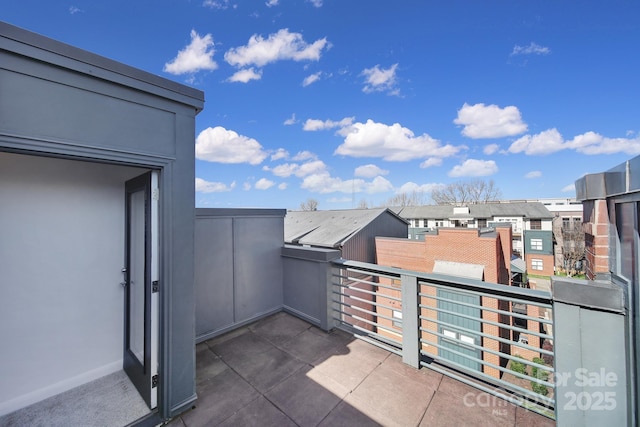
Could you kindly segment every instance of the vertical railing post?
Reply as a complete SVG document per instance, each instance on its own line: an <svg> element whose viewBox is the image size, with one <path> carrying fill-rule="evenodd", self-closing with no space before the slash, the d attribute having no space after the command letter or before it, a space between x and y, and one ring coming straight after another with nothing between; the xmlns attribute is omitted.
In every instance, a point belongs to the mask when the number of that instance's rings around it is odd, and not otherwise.
<svg viewBox="0 0 640 427"><path fill-rule="evenodd" d="M403 362L416 368L420 368L420 351L419 312L418 281L416 276L403 274L401 275L402 305L402 354Z"/></svg>
<svg viewBox="0 0 640 427"><path fill-rule="evenodd" d="M321 321L321 329L328 331L338 326L340 322L335 319L336 314L340 307L338 304L333 302L334 296L334 286L333 282L334 278L334 270L340 268L329 261L326 266L325 275L325 292L324 315Z"/></svg>

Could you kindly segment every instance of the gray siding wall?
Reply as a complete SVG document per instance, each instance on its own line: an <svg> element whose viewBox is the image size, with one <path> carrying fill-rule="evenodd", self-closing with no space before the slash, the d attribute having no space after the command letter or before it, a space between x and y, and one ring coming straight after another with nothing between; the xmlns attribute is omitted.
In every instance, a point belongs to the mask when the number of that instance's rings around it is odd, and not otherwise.
<svg viewBox="0 0 640 427"><path fill-rule="evenodd" d="M380 215L373 221L361 230L345 241L342 250L342 258L350 260L372 263L376 263L375 237L388 237L407 238L408 234L408 224L388 212Z"/></svg>
<svg viewBox="0 0 640 427"><path fill-rule="evenodd" d="M171 416L189 407L195 399L195 358L194 337L195 327L193 257L194 243L195 115L203 107L204 96L201 92L0 22L0 150L26 154L59 157L156 169L160 171L161 298L159 407L162 417ZM69 209L75 209L74 204L70 202ZM88 302L78 299L78 305Z"/></svg>
<svg viewBox="0 0 640 427"><path fill-rule="evenodd" d="M616 280L609 282L595 282L552 277L552 285L554 304L553 330L555 347L556 418L558 426L613 426L636 425L633 403L637 398L634 384L637 380L633 372L633 341L629 339L630 325L627 318L629 314L625 305L625 284Z"/></svg>
<svg viewBox="0 0 640 427"><path fill-rule="evenodd" d="M536 254L553 255L553 236L552 231L539 230L526 230L524 238L525 238L525 254ZM542 239L542 250L534 250L531 245L531 239Z"/></svg>
<svg viewBox="0 0 640 427"><path fill-rule="evenodd" d="M205 340L274 312L282 310L283 304L283 264L281 256L284 237L284 220L285 210L233 209L197 209L195 234L196 334L198 342Z"/></svg>
<svg viewBox="0 0 640 427"><path fill-rule="evenodd" d="M284 309L326 330L332 329L333 325L332 317L336 314L333 310L331 300L333 296L327 284L333 282L331 261L340 258L340 251L331 249L301 247L287 244L282 250L284 270Z"/></svg>

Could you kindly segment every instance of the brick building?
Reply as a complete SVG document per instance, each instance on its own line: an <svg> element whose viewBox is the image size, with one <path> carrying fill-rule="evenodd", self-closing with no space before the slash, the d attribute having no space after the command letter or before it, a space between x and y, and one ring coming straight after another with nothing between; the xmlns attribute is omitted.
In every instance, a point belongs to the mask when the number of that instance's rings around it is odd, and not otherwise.
<svg viewBox="0 0 640 427"><path fill-rule="evenodd" d="M555 259L554 252L553 221L556 215L551 213L545 204L537 201L503 201L479 204L469 204L464 206L442 205L433 205L398 207L392 209L409 222L409 239L421 240L431 232L440 228L472 228L479 229L509 224L512 228L512 252L519 257L523 258L529 271L534 274L549 276L554 274Z"/></svg>
<svg viewBox="0 0 640 427"><path fill-rule="evenodd" d="M496 378L500 377L500 370L487 366L482 367L471 359L455 356L461 352L484 363L505 367L507 360L489 352L482 352L467 344L472 343L494 351L511 354L510 345L490 338L485 335L516 341L522 337L516 332L495 324L510 324L513 318L516 326L537 332L540 327L538 323L471 306L517 313L536 318L540 316L535 307L514 307L510 301L470 295L463 292L443 291L423 284L421 302L424 307L421 314L425 318L422 322L423 350L449 359L470 369L480 370ZM493 229L441 228L434 233L427 234L423 240L376 238L377 264L428 273L439 273L510 285L510 261L512 249L512 227L501 226ZM399 284L389 280L388 284L399 289L380 288L378 313L383 315L377 320L388 328L378 333L397 339L401 334L401 309ZM445 319L436 309L443 308L443 301L448 301L446 310L460 313L468 317L447 314ZM540 347L539 337L527 333L526 340L532 347ZM530 359L540 354L524 349L519 349L518 354ZM483 322L470 320L468 316L479 317ZM448 352L443 347L451 348L455 352ZM479 332L475 336L470 330ZM449 301L459 301L461 305ZM393 307L387 309L381 306Z"/></svg>

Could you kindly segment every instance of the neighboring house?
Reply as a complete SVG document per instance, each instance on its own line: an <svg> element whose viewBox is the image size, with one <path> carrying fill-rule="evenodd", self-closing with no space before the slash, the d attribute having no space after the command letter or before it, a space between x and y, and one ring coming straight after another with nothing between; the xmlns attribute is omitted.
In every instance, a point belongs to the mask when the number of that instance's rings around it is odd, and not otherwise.
<svg viewBox="0 0 640 427"><path fill-rule="evenodd" d="M504 224L493 229L441 228L424 236L424 240L397 239L378 237L376 241L378 264L415 271L444 274L509 285L511 281L511 255L512 229ZM474 370L481 370L480 363L455 355L461 353L498 366L506 366L507 361L489 352L482 352L467 345L471 342L507 354L511 354L510 345L468 332L473 330L481 332L481 322L453 314L438 313L434 310L425 309L422 315L427 318L432 317L432 321L425 320L423 327L441 335L424 333L422 337L426 343L423 349L428 352L439 351L439 355ZM481 318L486 322L507 323L511 321L511 317L469 306L468 304L522 314L536 318L540 316L535 307L516 306L509 301L472 295L461 291L441 290L427 286L427 293L431 298L423 298L422 304L448 310L466 316ZM377 300L381 305L395 308L389 309L379 307L378 312L382 315L377 321L387 327L378 333L397 339L401 332L400 327L402 307L400 300L400 291L380 287L379 296ZM485 323L482 332L494 336L517 341L522 337L516 331L512 337L508 329ZM514 317L514 326L538 332L540 326L538 322ZM525 338L531 346L540 347L539 337L532 335ZM485 366L484 373L499 378L501 372L497 369ZM530 359L540 354L524 349L520 355ZM431 346L427 343L433 343L450 349L454 352ZM464 304L445 302L439 299L458 301ZM448 326L442 326L440 322L446 322ZM396 328L397 332L388 332Z"/></svg>
<svg viewBox="0 0 640 427"><path fill-rule="evenodd" d="M496 202L483 204L470 204L466 206L438 205L413 206L392 208L401 217L409 221L410 226L408 238L413 239L422 239L424 234L432 230L443 227L481 228L490 227L494 225L508 223L512 226L513 238L512 245L514 253L526 260L529 268L535 266L539 274L552 275L554 270L553 245L542 253L536 250L535 255L551 255L551 259L547 257L530 257L526 252L532 248L526 246L526 234L531 230L538 231L536 238L545 235L545 239L552 241L553 237L552 233L554 216L541 202Z"/></svg>
<svg viewBox="0 0 640 427"><path fill-rule="evenodd" d="M527 270L530 274L548 276L554 275L553 233L548 230L527 230L524 234L525 257L524 258Z"/></svg>
<svg viewBox="0 0 640 427"><path fill-rule="evenodd" d="M194 156L195 116L203 108L204 94L200 91L44 37L0 22L0 342L0 416L105 376L125 372L144 400L143 405L156 424L191 407L196 399L194 331ZM127 411L134 403L111 407L113 414Z"/></svg>
<svg viewBox="0 0 640 427"><path fill-rule="evenodd" d="M376 258L375 243L375 237L379 236L392 237L407 237L408 223L388 208L377 208L375 209L327 210L309 211L289 211L286 215L284 225L284 239L286 244L334 249L341 250L342 258L357 261L375 263Z"/></svg>
<svg viewBox="0 0 640 427"><path fill-rule="evenodd" d="M379 236L394 237L407 237L408 223L387 208L370 209L303 211L288 211L284 221L285 244L339 250L342 258L350 260L371 263L376 263L375 237ZM364 283L356 285L367 294L359 296L360 300L355 305L370 312L375 312L374 297L366 292L372 291L373 286ZM369 330L375 329L366 322L355 321L359 327ZM373 319L373 315L362 315L368 322ZM347 309L348 314L355 315L361 314Z"/></svg>

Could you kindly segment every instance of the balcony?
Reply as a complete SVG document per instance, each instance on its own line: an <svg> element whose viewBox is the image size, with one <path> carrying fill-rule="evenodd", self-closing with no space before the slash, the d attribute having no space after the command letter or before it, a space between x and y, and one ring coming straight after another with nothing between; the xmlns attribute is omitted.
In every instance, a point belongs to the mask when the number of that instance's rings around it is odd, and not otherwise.
<svg viewBox="0 0 640 427"><path fill-rule="evenodd" d="M194 408L171 422L171 426L255 425L294 426L356 426L374 425L395 426L448 426L455 425L478 426L555 426L555 421L494 396L430 369L415 369L403 363L400 356L359 339L338 328L328 333L295 316L280 312L223 335L198 344L196 352L198 400Z"/></svg>
<svg viewBox="0 0 640 427"><path fill-rule="evenodd" d="M453 424L474 425L515 424L554 425L584 425L587 418L596 425L627 425L630 419L627 410L633 404L628 353L632 353L623 287L615 283L600 283L563 279L552 282L553 293L445 275L430 274L341 259L341 251L333 249L283 245L272 211L260 220L255 212L224 222L224 229L248 231L229 233L228 241L217 237L218 213L204 210L197 224L196 247L206 254L234 253L233 262L216 263L215 258L196 259L196 325L198 348L198 396L196 409L180 417L186 425L229 421L229 425L246 421L262 410L302 425L354 424L349 417L383 425ZM238 387L249 394L246 398L227 397L225 393ZM258 245L251 230L264 230ZM265 248L266 232L272 234L270 246ZM228 375L234 387L221 385ZM316 403L306 393L319 397ZM247 222L264 222L247 227ZM396 380L413 385L399 385Z"/></svg>
<svg viewBox="0 0 640 427"><path fill-rule="evenodd" d="M282 245L282 212L233 211L201 212L197 220L195 272L195 347L197 400L192 408L170 420L171 426L214 425L400 425L622 425L634 425L633 361L632 329L626 307L628 283L616 276L609 282L590 282L568 279L552 281L552 293L446 275L430 274L341 259L340 250ZM21 409L27 419L42 415L45 425L88 425L97 419L99 425L124 425L140 416L137 412L125 422L111 417L136 408L136 402L117 384L109 390L126 400L105 410L103 398L92 399L94 407L74 397L66 412L57 402ZM0 424L29 425L35 422L17 422L11 413ZM72 422L70 416L89 416L88 421ZM193 370L184 366L184 375L193 378ZM71 392L86 397L84 387ZM148 411L142 401L141 413Z"/></svg>

